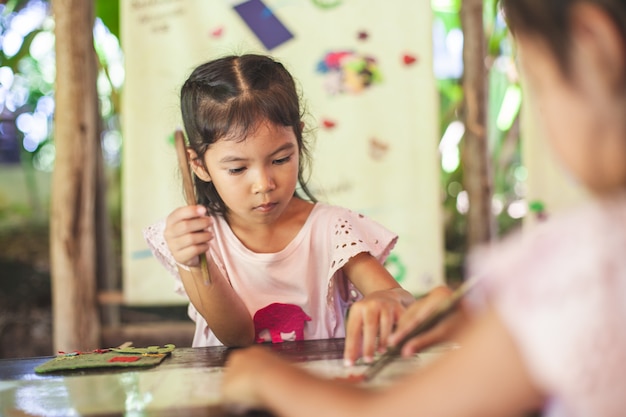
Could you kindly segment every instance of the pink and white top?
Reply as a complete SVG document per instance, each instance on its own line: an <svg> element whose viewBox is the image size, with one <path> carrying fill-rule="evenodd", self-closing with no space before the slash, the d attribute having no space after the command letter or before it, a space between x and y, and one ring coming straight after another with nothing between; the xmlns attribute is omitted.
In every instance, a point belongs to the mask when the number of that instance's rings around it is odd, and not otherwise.
<svg viewBox="0 0 626 417"><path fill-rule="evenodd" d="M344 208L320 203L316 203L304 225L292 241L282 250L276 253L255 253L244 246L234 234L223 217L214 215L214 238L210 243L210 256L245 304L252 317L260 310L274 303L296 305L311 319L304 322L304 339L319 339L345 337L344 320L347 309L351 303L359 299L361 295L342 273L341 269L350 258L362 252L369 252L380 261L384 262L397 242L398 237L378 223L367 217ZM145 229L144 236L155 257L172 273L176 280L175 291L186 296L175 262L165 242L163 235L165 223L162 221ZM197 324L192 346L214 346L222 344L211 331L204 319L190 302L188 312L190 318Z"/></svg>
<svg viewBox="0 0 626 417"><path fill-rule="evenodd" d="M474 300L477 306L487 302L494 306L515 340L536 383L550 396L543 416L554 417L581 417L592 416L615 417L626 415L626 285L626 194L609 200L595 201L562 216L555 216L529 230L525 230L497 245L476 252L470 261L469 270L480 282Z"/></svg>

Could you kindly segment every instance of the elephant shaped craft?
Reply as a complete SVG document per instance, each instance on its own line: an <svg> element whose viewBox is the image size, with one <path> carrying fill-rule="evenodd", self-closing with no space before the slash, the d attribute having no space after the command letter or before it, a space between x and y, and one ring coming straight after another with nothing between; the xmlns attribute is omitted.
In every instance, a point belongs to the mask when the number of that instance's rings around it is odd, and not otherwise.
<svg viewBox="0 0 626 417"><path fill-rule="evenodd" d="M305 323L312 320L300 307L292 304L273 303L258 310L255 314L253 319L255 328L255 338L257 343L269 341L267 335L269 333L269 339L274 343L280 343L284 341L283 335L293 333L295 336L295 340L304 340L304 329Z"/></svg>

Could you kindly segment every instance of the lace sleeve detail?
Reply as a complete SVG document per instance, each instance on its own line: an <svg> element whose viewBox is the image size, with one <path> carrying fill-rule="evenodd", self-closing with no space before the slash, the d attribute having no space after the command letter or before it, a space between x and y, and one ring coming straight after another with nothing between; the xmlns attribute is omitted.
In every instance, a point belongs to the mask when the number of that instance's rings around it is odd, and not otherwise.
<svg viewBox="0 0 626 417"><path fill-rule="evenodd" d="M346 209L344 212L338 212L331 226L331 241L333 254L332 257L331 268L333 272L343 267L349 259L358 254L364 252L368 252L382 263L386 260L398 240L398 236L365 215L359 214Z"/></svg>
<svg viewBox="0 0 626 417"><path fill-rule="evenodd" d="M166 269L170 273L175 277L175 285L174 289L176 293L186 296L186 294L174 259L165 241L164 236L165 220L160 221L143 229L143 235L153 255Z"/></svg>
<svg viewBox="0 0 626 417"><path fill-rule="evenodd" d="M362 252L368 252L383 264L398 241L398 236L367 216L352 211L344 208L337 208L329 219L331 260L330 264L329 277L335 277L344 283L340 284L334 279L330 279L328 283L328 290L327 294L329 303L333 304L337 285L345 285L346 292L341 299L342 308L346 309L351 304L361 299L362 295L353 283L346 278L339 270L353 257Z"/></svg>

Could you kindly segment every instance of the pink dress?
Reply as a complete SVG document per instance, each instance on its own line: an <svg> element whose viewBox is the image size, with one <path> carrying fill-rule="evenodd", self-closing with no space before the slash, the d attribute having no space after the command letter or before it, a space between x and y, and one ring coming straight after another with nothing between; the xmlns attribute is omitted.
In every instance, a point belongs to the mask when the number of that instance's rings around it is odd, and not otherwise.
<svg viewBox="0 0 626 417"><path fill-rule="evenodd" d="M594 201L567 214L549 219L533 228L506 239L503 243L475 253L469 264L470 274L482 281L473 297L477 307L487 301L494 306L515 340L535 381L550 397L543 416L593 417L623 417L626 413L626 194L610 200Z"/></svg>
<svg viewBox="0 0 626 417"><path fill-rule="evenodd" d="M350 304L362 296L342 273L341 269L350 258L362 252L369 252L382 263L387 257L397 241L397 236L370 218L341 207L317 203L300 231L284 249L276 253L256 253L246 248L233 233L226 221L220 216L214 216L214 238L210 244L210 256L246 305L252 317L260 310L272 304L286 304L298 306L303 312L303 339L319 339L345 337L344 320L346 311ZM172 273L176 280L175 291L186 296L177 268L163 237L165 223L163 221L144 229L144 236L155 257ZM214 346L222 344L211 331L204 319L190 302L188 311L190 318L197 324L192 346Z"/></svg>

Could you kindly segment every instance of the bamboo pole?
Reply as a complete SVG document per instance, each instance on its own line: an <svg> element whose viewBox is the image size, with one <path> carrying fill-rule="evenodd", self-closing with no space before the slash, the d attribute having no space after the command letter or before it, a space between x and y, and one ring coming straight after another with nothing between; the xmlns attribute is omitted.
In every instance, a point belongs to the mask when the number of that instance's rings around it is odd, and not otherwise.
<svg viewBox="0 0 626 417"><path fill-rule="evenodd" d="M97 286L96 227L96 206L97 163L95 158L99 155L98 118L98 102L96 86L97 67L93 39L94 9L93 0L52 0L52 9L55 20L56 79L54 136L56 147L56 158L52 181L50 237L53 314L53 349L67 351L99 348L100 328L96 299Z"/></svg>

